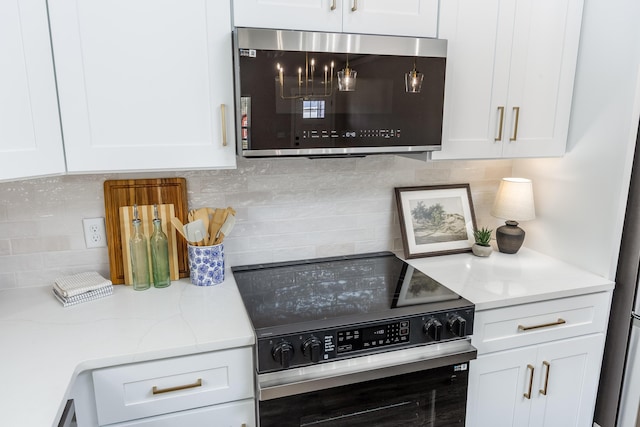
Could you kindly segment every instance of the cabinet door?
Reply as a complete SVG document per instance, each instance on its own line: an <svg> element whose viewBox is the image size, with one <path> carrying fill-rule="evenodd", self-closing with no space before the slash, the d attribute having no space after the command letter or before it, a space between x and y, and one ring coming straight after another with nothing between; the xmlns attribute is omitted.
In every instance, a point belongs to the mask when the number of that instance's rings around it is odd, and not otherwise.
<svg viewBox="0 0 640 427"><path fill-rule="evenodd" d="M591 426L593 417L593 413L598 385L604 341L604 334L597 334L583 337L559 341L539 346L536 371L537 383L532 400L530 427L550 427ZM546 394L541 393L546 390Z"/></svg>
<svg viewBox="0 0 640 427"><path fill-rule="evenodd" d="M523 394L528 393L531 376L536 374L535 370L527 366L533 366L536 356L536 347L525 347L525 348L506 351L481 356L470 362L468 398L467 405L466 426L471 427L484 427L488 426L497 427L526 426L529 418L530 402Z"/></svg>
<svg viewBox="0 0 640 427"><path fill-rule="evenodd" d="M433 153L433 159L561 156L565 152L582 13L582 0L488 0L481 3L470 0L445 1L441 6L440 25L440 37L449 39L443 131L443 151Z"/></svg>
<svg viewBox="0 0 640 427"><path fill-rule="evenodd" d="M565 153L581 24L583 0L518 0L515 18L506 120L503 156L511 157L561 156Z"/></svg>
<svg viewBox="0 0 640 427"><path fill-rule="evenodd" d="M438 0L405 0L401 2L394 2L386 0L343 0L343 31L350 33L359 33L431 37L437 37L438 13Z"/></svg>
<svg viewBox="0 0 640 427"><path fill-rule="evenodd" d="M240 27L250 27L317 31L340 32L342 28L342 3L349 0L233 0L233 17L234 25Z"/></svg>
<svg viewBox="0 0 640 427"><path fill-rule="evenodd" d="M473 0L454 0L442 2L440 12L440 30L439 37L448 40L448 46L443 127L443 144L442 151L432 153L434 159L465 158L499 158L502 154L502 144L507 96L511 45L511 34L513 30L513 16L515 12L515 4L513 0L487 0L480 2Z"/></svg>
<svg viewBox="0 0 640 427"><path fill-rule="evenodd" d="M230 6L229 2L185 0L170 0L159 2L148 0L83 1L79 0L54 0L49 2L52 37L68 171L75 172L231 167L235 166Z"/></svg>
<svg viewBox="0 0 640 427"><path fill-rule="evenodd" d="M1 72L0 85L0 180L51 174L64 173L65 169L62 140L60 128L46 6L45 2L33 0L0 1L0 68Z"/></svg>

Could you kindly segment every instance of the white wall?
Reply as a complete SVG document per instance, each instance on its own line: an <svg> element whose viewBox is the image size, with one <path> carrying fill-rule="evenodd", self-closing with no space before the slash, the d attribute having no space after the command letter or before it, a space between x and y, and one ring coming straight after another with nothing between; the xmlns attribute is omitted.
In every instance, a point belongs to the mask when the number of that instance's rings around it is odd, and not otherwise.
<svg viewBox="0 0 640 427"><path fill-rule="evenodd" d="M514 162L514 175L533 179L537 214L537 220L521 224L527 232L526 246L560 258L610 279L614 279L635 139L638 123L637 99L640 56L640 2L636 0L585 0L584 15L578 61L567 154L561 159L518 160Z"/></svg>
<svg viewBox="0 0 640 427"><path fill-rule="evenodd" d="M386 250L402 250L393 188L397 186L430 185L453 183L470 183L479 226L491 226L495 220L488 215L500 178L511 175L511 160L425 162L394 156L371 156L359 159L269 159L239 160L237 169L160 174L67 176L0 183L0 289L5 288L50 285L57 276L95 269L109 278L107 249L85 249L81 218L104 216L103 182L107 179L118 179L184 176L187 180L188 202L190 208L234 206L238 213L238 221L224 248L230 265L299 259Z"/></svg>

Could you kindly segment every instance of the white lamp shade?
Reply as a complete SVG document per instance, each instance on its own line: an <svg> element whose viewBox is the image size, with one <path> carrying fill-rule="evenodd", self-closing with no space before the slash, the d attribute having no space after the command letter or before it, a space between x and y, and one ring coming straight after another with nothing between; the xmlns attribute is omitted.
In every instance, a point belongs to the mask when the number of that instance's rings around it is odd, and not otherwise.
<svg viewBox="0 0 640 427"><path fill-rule="evenodd" d="M522 221L535 219L535 211L532 184L531 180L524 178L503 178L500 184L493 207L491 211L492 216L507 220Z"/></svg>

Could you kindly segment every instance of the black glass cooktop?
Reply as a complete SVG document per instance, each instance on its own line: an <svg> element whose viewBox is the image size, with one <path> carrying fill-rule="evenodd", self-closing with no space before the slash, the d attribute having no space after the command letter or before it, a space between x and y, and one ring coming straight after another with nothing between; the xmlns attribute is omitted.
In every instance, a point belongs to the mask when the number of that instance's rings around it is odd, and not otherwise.
<svg viewBox="0 0 640 427"><path fill-rule="evenodd" d="M289 262L233 267L232 272L255 330L309 322L314 323L342 318L352 320L364 316L368 318L384 318L410 308L415 312L415 306L427 313L429 305L437 302L461 299L461 297L433 279L412 267L390 252L377 253Z"/></svg>

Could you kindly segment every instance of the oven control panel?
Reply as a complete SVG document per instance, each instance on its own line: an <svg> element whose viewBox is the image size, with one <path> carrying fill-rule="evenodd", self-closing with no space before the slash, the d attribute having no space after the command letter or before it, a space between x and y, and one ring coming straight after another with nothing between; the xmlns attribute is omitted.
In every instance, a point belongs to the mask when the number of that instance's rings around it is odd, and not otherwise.
<svg viewBox="0 0 640 427"><path fill-rule="evenodd" d="M337 331L337 342L336 353L340 354L367 349L376 348L408 342L410 335L410 322L407 318L397 322L378 325Z"/></svg>
<svg viewBox="0 0 640 427"><path fill-rule="evenodd" d="M298 367L340 359L393 350L399 348L422 345L463 338L472 334L473 326L474 308L460 308L462 309L423 314L397 319L364 323L330 329L310 331L294 334L278 336L258 337L257 360L258 372L263 373Z"/></svg>

